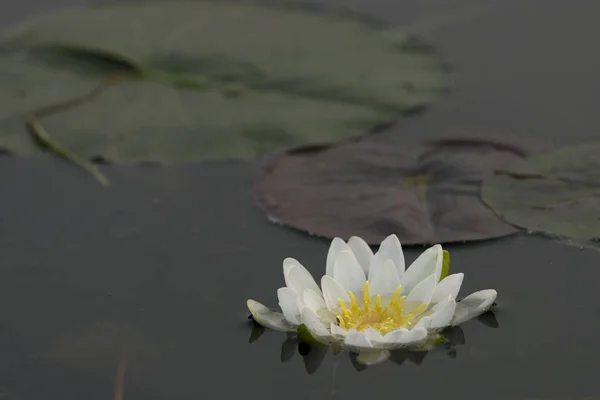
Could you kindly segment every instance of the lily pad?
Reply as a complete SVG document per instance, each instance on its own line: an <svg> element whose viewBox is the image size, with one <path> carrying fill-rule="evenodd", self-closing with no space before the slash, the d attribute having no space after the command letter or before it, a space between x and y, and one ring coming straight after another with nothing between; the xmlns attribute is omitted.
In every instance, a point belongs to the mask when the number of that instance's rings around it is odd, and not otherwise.
<svg viewBox="0 0 600 400"><path fill-rule="evenodd" d="M0 119L18 117L49 105L58 101L78 96L90 91L98 84L98 80L103 74L93 76L90 70L81 69L79 74L75 70L68 71L54 68L48 65L42 58L38 58L34 52L20 51L5 51L0 53L0 105Z"/></svg>
<svg viewBox="0 0 600 400"><path fill-rule="evenodd" d="M27 124L34 115L50 114L68 109L86 101L101 91L102 81L114 74L122 75L132 71L129 67L112 63L103 63L99 60L92 63L86 63L58 52L19 50L0 51L0 115L0 149L19 154L38 156L44 155L44 149L27 130Z"/></svg>
<svg viewBox="0 0 600 400"><path fill-rule="evenodd" d="M501 220L481 202L479 195L482 179L496 169L505 167L526 157L533 148L510 143L464 137L443 139L424 146L396 147L370 140L352 141L344 145L312 147L288 152L278 157L264 168L255 185L255 199L272 220L318 236L348 238L354 235L362 237L370 244L377 244L390 234L396 234L403 244L424 244L458 242L495 238L516 233L517 229Z"/></svg>
<svg viewBox="0 0 600 400"><path fill-rule="evenodd" d="M579 239L600 239L600 161L598 157L600 153L600 142L591 142L561 149L534 157L497 172L486 180L482 189L483 200L501 217L512 224L531 231Z"/></svg>
<svg viewBox="0 0 600 400"><path fill-rule="evenodd" d="M122 81L107 89L93 100L39 119L54 140L82 157L98 158L115 163L135 163L149 161L168 163L264 154L281 146L290 147L304 140L306 132L325 132L317 140L338 140L349 134L361 134L372 124L377 123L378 113L363 108L334 103L326 103L298 98L293 99L275 94L246 94L243 98L231 99L221 93L179 89L153 82ZM12 139L10 143L22 153L34 155L39 151L36 147L30 148L31 139L27 137L24 126L13 119L0 122L0 130Z"/></svg>
<svg viewBox="0 0 600 400"><path fill-rule="evenodd" d="M45 57L46 66L32 66L25 60L20 79L10 82L12 90L0 92L0 121L12 120L17 103L20 114L89 92L90 79L99 84L98 70L72 71L79 65L97 64L106 73L126 73L127 77L155 82L127 81L79 106L51 116L52 122L42 121L48 132L69 150L86 157L99 157L115 162L159 161L163 163L225 158L250 158L300 145L331 143L364 133L431 102L444 90L444 68L432 51L410 36L391 28L346 15L302 10L290 7L261 6L226 2L183 2L128 4L66 11L32 20L15 27L0 37L0 46L27 54L40 51L69 54L71 66L59 57ZM33 155L40 153L30 140L19 141L22 132L0 125L0 146L18 153ZM0 72L12 60L6 49L0 56Z"/></svg>

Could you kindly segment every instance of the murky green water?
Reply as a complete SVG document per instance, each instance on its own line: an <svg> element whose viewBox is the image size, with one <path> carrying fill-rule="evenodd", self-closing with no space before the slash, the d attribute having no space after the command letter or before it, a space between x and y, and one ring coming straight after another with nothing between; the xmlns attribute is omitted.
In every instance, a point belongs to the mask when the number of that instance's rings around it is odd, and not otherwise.
<svg viewBox="0 0 600 400"><path fill-rule="evenodd" d="M536 237L521 236L471 245L451 246L452 269L467 274L461 295L492 286L500 292L494 317L465 323L453 349L441 349L399 364L390 362L358 372L346 354L302 357L282 333L267 332L250 345L251 328L244 302L249 296L276 306L276 289L283 284L281 261L289 256L299 259L317 276L323 272L328 243L268 223L251 201L251 181L258 167L250 163L235 162L164 168L105 168L114 184L107 190L70 165L4 157L0 161L0 251L0 399L113 399L116 381L124 380L124 399L227 399L232 398L299 399L388 397L429 399L438 396L451 399L569 399L600 398L596 375L600 362L596 330L600 327L598 293L600 254ZM600 120L595 93L600 54L595 50L600 29L596 21L600 6L592 1L507 0L476 17L425 34L453 67L455 82L451 93L428 112L403 123L381 138L392 141L395 133L410 141L434 137L455 129L520 134L557 143L570 143L596 137ZM335 1L395 22L411 22L425 6L431 15L460 4L456 1L340 1ZM422 249L405 250L412 261Z"/></svg>

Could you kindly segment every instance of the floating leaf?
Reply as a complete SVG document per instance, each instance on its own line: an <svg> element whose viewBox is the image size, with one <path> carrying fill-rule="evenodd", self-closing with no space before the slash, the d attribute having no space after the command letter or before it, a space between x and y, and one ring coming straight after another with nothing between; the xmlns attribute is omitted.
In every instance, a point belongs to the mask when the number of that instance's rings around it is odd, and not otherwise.
<svg viewBox="0 0 600 400"><path fill-rule="evenodd" d="M98 83L97 79L51 68L28 52L22 51L0 52L0 111L0 148L17 153L31 155L44 155L44 149L27 130L29 119L35 112L51 104L91 91Z"/></svg>
<svg viewBox="0 0 600 400"><path fill-rule="evenodd" d="M15 27L4 35L4 41L11 44L57 46L114 57L121 62L127 62L141 70L156 70L221 82L234 82L260 90L289 92L297 87L299 96L320 97L331 95L331 101L352 102L386 109L419 105L436 96L443 87L443 70L429 49L400 31L346 15L287 7L263 6L225 2L183 2L130 4L64 11L32 20Z"/></svg>
<svg viewBox="0 0 600 400"><path fill-rule="evenodd" d="M5 50L0 53L0 103L2 107L0 111L0 148L25 155L42 155L48 152L70 161L89 172L104 185L108 184L107 178L95 167L48 134L40 120L45 116L73 107L91 99L102 92L111 80L109 72L125 76L132 71L126 67L112 63L103 62L87 63L77 62L67 55L59 52L39 51L25 51ZM59 67L64 65L69 65L70 71ZM49 59L53 60L54 66L46 64Z"/></svg>
<svg viewBox="0 0 600 400"><path fill-rule="evenodd" d="M64 58L51 58L56 63L48 64L48 58L41 55L49 52L25 51L7 51L0 51L0 105L0 120L27 116L52 104L90 92L98 85L99 81L109 70L115 72L115 69L103 69L98 66L92 68L79 64L73 64L76 69L68 70L59 67L65 64ZM18 151L24 151L6 137L6 132L0 131L1 140L3 144L7 143Z"/></svg>
<svg viewBox="0 0 600 400"><path fill-rule="evenodd" d="M339 139L348 133L359 134L365 132L369 125L377 122L377 114L367 109L335 103L325 103L299 98L295 99L275 94L262 94L248 93L243 98L231 99L221 93L179 89L152 82L122 81L107 89L93 100L73 108L38 118L55 141L64 147L85 158L101 159L116 163L152 161L167 163L234 156L240 157L263 154L281 146L293 146L308 133L317 141L327 138ZM25 128L12 120L0 125L0 132L11 133L10 147L33 156L39 152L24 132ZM0 146L4 136L0 133Z"/></svg>
<svg viewBox="0 0 600 400"><path fill-rule="evenodd" d="M11 91L0 93L0 122L15 115L3 105L17 101L20 109L31 110L86 93L78 81L84 73L97 78L99 72L124 74L156 83L122 83L86 104L53 116L42 122L62 146L79 155L123 163L145 161L173 162L239 157L250 158L299 145L329 143L364 133L395 118L401 113L419 109L433 100L444 90L444 69L432 52L413 38L394 29L346 15L302 10L295 8L212 2L184 2L132 4L65 11L26 22L5 33L0 40L1 46L37 54L35 68L27 64L20 73L21 79L10 81ZM40 151L16 129L0 124L0 146L19 153L37 155ZM0 53L0 73L3 69L9 54ZM20 92L28 93L25 98L17 98Z"/></svg>
<svg viewBox="0 0 600 400"><path fill-rule="evenodd" d="M377 244L390 234L395 233L404 244L442 243L485 239L503 236L518 232L515 228L499 219L479 199L481 179L492 170L506 166L524 158L529 150L516 145L481 139L456 138L440 140L423 147L395 147L370 140L354 141L340 146L304 148L281 155L264 168L255 186L255 196L260 206L272 220L326 238L360 236L371 244Z"/></svg>
<svg viewBox="0 0 600 400"><path fill-rule="evenodd" d="M497 171L495 175L486 180L482 189L483 200L500 216L510 223L531 231L580 239L600 239L600 161L598 156L600 152L600 142L590 142L558 150L537 156L519 163L510 168Z"/></svg>

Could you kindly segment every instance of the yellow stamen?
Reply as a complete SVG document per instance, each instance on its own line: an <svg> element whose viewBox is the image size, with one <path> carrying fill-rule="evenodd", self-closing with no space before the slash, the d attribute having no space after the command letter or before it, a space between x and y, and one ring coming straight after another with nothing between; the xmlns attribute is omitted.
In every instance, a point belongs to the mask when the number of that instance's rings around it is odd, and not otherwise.
<svg viewBox="0 0 600 400"><path fill-rule="evenodd" d="M340 310L345 318L349 318L352 316L352 312L348 309L342 299L338 299L338 301L340 305Z"/></svg>
<svg viewBox="0 0 600 400"><path fill-rule="evenodd" d="M402 306L404 301L407 297L408 296L403 296L399 298L395 306L396 310L400 311L402 310Z"/></svg>
<svg viewBox="0 0 600 400"><path fill-rule="evenodd" d="M342 329L347 330L355 329L361 331L371 328L376 330L383 334L402 328L410 328L419 316L426 311L428 305L424 303L419 305L410 312L403 309L403 304L407 296L400 296L401 286L397 288L388 304L382 306L382 297L380 293L375 296L374 307L370 307L371 303L371 298L369 290L369 284L367 280L364 285L363 302L363 307L358 307L356 297L353 292L349 292L350 302L346 303L340 299L339 301L340 307L339 315L336 316L338 324Z"/></svg>
<svg viewBox="0 0 600 400"><path fill-rule="evenodd" d="M363 307L365 312L368 312L369 310L370 300L369 289L369 285L368 281L365 281L364 287L363 300Z"/></svg>
<svg viewBox="0 0 600 400"><path fill-rule="evenodd" d="M427 304L426 303L422 303L411 313L409 314L413 317L416 317L420 315L426 310L427 306Z"/></svg>
<svg viewBox="0 0 600 400"><path fill-rule="evenodd" d="M356 311L357 309L357 301L355 296L353 292L351 291L350 290L349 294L351 301L351 309L352 311Z"/></svg>
<svg viewBox="0 0 600 400"><path fill-rule="evenodd" d="M400 284L396 289L390 301L390 305L393 306L397 305L396 304L401 291L402 286Z"/></svg>

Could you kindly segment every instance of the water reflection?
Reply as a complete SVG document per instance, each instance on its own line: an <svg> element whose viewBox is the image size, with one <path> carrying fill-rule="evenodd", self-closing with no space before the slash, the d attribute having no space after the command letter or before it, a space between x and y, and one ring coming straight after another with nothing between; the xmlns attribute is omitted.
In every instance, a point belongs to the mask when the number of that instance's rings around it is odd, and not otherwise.
<svg viewBox="0 0 600 400"><path fill-rule="evenodd" d="M440 332L441 342L435 346L429 345L427 349L417 350L374 351L361 353L347 352L351 363L358 372L362 371L373 365L387 360L399 365L408 362L417 365L422 364L429 354L434 352L443 354L452 359L457 358L458 351L457 347L465 345L466 341L465 333L459 325ZM301 357L307 373L312 374L317 371L328 352L331 351L336 355L343 352L328 346L309 344L300 340L295 333L288 333L281 345L281 362L285 363L291 360L297 352ZM490 328L498 328L499 324L492 310L478 316L477 321ZM249 343L251 344L258 340L266 330L250 318L251 328Z"/></svg>

